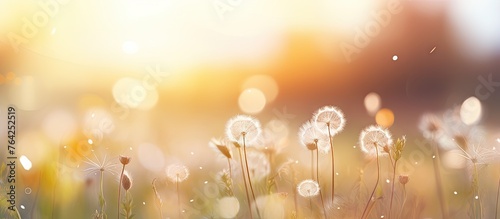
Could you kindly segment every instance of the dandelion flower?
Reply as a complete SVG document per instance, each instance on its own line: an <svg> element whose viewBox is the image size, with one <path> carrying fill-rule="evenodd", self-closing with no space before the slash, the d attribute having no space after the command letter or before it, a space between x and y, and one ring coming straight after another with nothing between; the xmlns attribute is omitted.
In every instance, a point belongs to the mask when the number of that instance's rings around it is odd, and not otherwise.
<svg viewBox="0 0 500 219"><path fill-rule="evenodd" d="M467 145L470 145L470 147L463 149L462 147L458 147L462 153L458 154L469 162L467 162L468 169L472 169L472 166L475 165L482 167L483 166L493 163L498 160L500 154L496 151L487 147L483 144L480 142L467 142Z"/></svg>
<svg viewBox="0 0 500 219"><path fill-rule="evenodd" d="M122 187L127 191L132 187L133 183L131 176L131 175L128 171L124 171L123 176L121 183Z"/></svg>
<svg viewBox="0 0 500 219"><path fill-rule="evenodd" d="M167 167L166 172L168 179L173 182L181 182L187 179L189 175L189 171L187 167L183 165L179 164L172 164Z"/></svg>
<svg viewBox="0 0 500 219"><path fill-rule="evenodd" d="M299 138L303 146L307 147L309 150L313 150L316 149L316 147L312 148L311 145L315 146L317 145L317 149L322 152L324 153L328 153L331 149L328 141L328 136L324 133L320 132L313 124L312 122L308 121L302 125L299 131Z"/></svg>
<svg viewBox="0 0 500 219"><path fill-rule="evenodd" d="M324 106L316 111L313 116L314 120L314 124L321 132L325 133L329 133L333 136L342 131L345 125L346 121L343 112L339 108L332 106Z"/></svg>
<svg viewBox="0 0 500 219"><path fill-rule="evenodd" d="M308 179L310 180L304 180L298 184L297 189L299 195L303 197L313 197L318 195L320 190L319 184L316 181L312 180Z"/></svg>
<svg viewBox="0 0 500 219"><path fill-rule="evenodd" d="M384 146L392 146L392 140L390 132L386 129L379 126L369 126L362 131L360 135L360 140L361 150L369 156L374 158L377 154L377 150L379 156L383 155L387 155L389 153L384 152Z"/></svg>
<svg viewBox="0 0 500 219"><path fill-rule="evenodd" d="M85 163L90 165L91 166L83 170L85 172L89 174L96 174L96 176L98 172L107 172L113 175L118 175L119 173L117 169L119 164L117 163L112 163L111 160L107 160L107 156L105 154L102 160L99 160L95 154L96 153L93 153L95 160L90 159L86 157L87 161L84 161Z"/></svg>
<svg viewBox="0 0 500 219"><path fill-rule="evenodd" d="M441 119L437 118L439 117L433 114L428 113L423 115L420 119L419 126L418 126L424 137L429 140L435 140L440 137L443 133L443 125Z"/></svg>
<svg viewBox="0 0 500 219"><path fill-rule="evenodd" d="M466 125L460 121L455 122L445 122L444 129L443 133L438 140L438 143L441 148L445 150L452 150L458 147L462 150L466 150L470 147L469 142L480 142L482 137L485 136L485 131L481 128L477 126L470 126Z"/></svg>
<svg viewBox="0 0 500 219"><path fill-rule="evenodd" d="M257 139L261 132L261 127L259 121L254 118L250 116L242 115L237 115L229 120L226 125L226 134L227 138L231 141L240 143L243 138L245 138L245 144L249 144L253 143Z"/></svg>

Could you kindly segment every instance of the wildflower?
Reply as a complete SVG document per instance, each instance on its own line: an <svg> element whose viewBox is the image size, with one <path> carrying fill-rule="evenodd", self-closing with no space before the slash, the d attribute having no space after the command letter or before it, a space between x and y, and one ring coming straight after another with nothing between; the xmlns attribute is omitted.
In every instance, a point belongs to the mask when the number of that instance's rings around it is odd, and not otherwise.
<svg viewBox="0 0 500 219"><path fill-rule="evenodd" d="M316 111L313 116L314 125L323 133L330 133L331 137L342 131L345 125L346 121L343 112L339 108L332 106L324 106Z"/></svg>
<svg viewBox="0 0 500 219"><path fill-rule="evenodd" d="M127 191L131 188L133 184L132 181L133 183L130 173L128 171L124 171L122 180L121 184L123 188L124 188L126 192Z"/></svg>
<svg viewBox="0 0 500 219"><path fill-rule="evenodd" d="M250 144L254 142L261 133L261 127L259 121L254 118L249 116L243 115L237 115L229 120L226 125L226 135L229 140L235 142L240 142L244 138L246 144Z"/></svg>
<svg viewBox="0 0 500 219"><path fill-rule="evenodd" d="M313 150L317 149L324 153L328 153L331 149L328 141L328 136L321 132L314 126L312 122L308 121L301 126L299 133L299 138L302 144L302 145L306 146L309 150Z"/></svg>
<svg viewBox="0 0 500 219"><path fill-rule="evenodd" d="M183 165L179 164L172 164L167 167L166 172L168 179L173 182L181 182L187 179L189 175L189 171L187 167Z"/></svg>
<svg viewBox="0 0 500 219"><path fill-rule="evenodd" d="M119 160L121 164L126 165L130 163L131 159L131 157L124 156L120 155Z"/></svg>
<svg viewBox="0 0 500 219"><path fill-rule="evenodd" d="M409 181L409 176L407 175L400 175L398 178L400 183L403 185L406 185Z"/></svg>
<svg viewBox="0 0 500 219"><path fill-rule="evenodd" d="M386 129L379 126L369 126L362 131L360 136L360 140L361 150L369 156L374 158L377 154L377 150L379 156L383 155L388 153L382 153L384 147L388 145L392 145L392 141L390 132Z"/></svg>
<svg viewBox="0 0 500 219"><path fill-rule="evenodd" d="M297 189L299 195L303 197L313 197L318 195L320 190L319 184L316 181L312 180L304 180L298 184Z"/></svg>

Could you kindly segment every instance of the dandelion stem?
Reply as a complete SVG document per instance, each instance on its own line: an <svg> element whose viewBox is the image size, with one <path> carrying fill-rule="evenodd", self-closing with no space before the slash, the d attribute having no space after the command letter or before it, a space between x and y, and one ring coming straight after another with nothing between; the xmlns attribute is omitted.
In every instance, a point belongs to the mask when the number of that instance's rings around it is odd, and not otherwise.
<svg viewBox="0 0 500 219"><path fill-rule="evenodd" d="M442 218L445 219L449 218L448 213L447 205L444 199L443 191L442 186L442 182L440 168L440 158L438 149L436 145L433 146L434 150L434 154L435 158L433 160L433 164L435 176L437 191L442 213Z"/></svg>
<svg viewBox="0 0 500 219"><path fill-rule="evenodd" d="M255 194L253 189L252 182L250 175L248 163L246 149L246 145L245 134L242 135L243 139L243 145L245 160L246 171L247 173L249 185L252 194L253 200L255 203L256 201ZM257 205L255 205L256 211L258 216L260 216L260 214L259 209Z"/></svg>
<svg viewBox="0 0 500 219"><path fill-rule="evenodd" d="M120 175L120 179L118 187L119 187L118 192L118 201L117 214L117 218L119 219L120 217L120 200L122 183L123 177L125 166L125 164L123 164L122 170Z"/></svg>
<svg viewBox="0 0 500 219"><path fill-rule="evenodd" d="M477 218L482 218L482 208L480 199L478 198L479 196L479 177L476 163L474 161L473 164L473 182L472 186L473 192L473 207L474 217Z"/></svg>
<svg viewBox="0 0 500 219"><path fill-rule="evenodd" d="M374 187L367 203L363 212L361 219L367 218L369 214L369 211L367 212L369 206L372 201L373 196L379 183L380 177L380 170L378 146L376 144L375 146L376 152L377 170L377 178L376 183ZM370 208L371 210L371 207Z"/></svg>
<svg viewBox="0 0 500 219"><path fill-rule="evenodd" d="M105 218L104 214L105 203L106 203L105 201L103 189L103 185L104 169L101 169L100 172L100 189L99 202L101 209L100 215L99 213L100 218L104 219Z"/></svg>
<svg viewBox="0 0 500 219"><path fill-rule="evenodd" d="M228 159L228 162L229 176L232 181L232 170L231 163L230 159Z"/></svg>
<svg viewBox="0 0 500 219"><path fill-rule="evenodd" d="M335 169L334 152L333 141L330 128L330 123L327 123L328 133L330 146L331 148L331 165L332 169L331 178L331 201L333 204L334 198L334 189L335 173Z"/></svg>
<svg viewBox="0 0 500 219"><path fill-rule="evenodd" d="M179 185L179 174L176 174L176 187L177 197L178 211L178 215L180 219L181 217L181 207L180 200Z"/></svg>
<svg viewBox="0 0 500 219"><path fill-rule="evenodd" d="M319 151L320 150L316 149L316 180L318 184L319 185L320 185L319 170ZM324 202L322 193L322 189L319 190L320 193L319 193L323 209L323 211L325 219L328 219L327 214ZM317 149L317 142L315 142L316 146Z"/></svg>
<svg viewBox="0 0 500 219"><path fill-rule="evenodd" d="M295 167L294 169L292 165L292 183L292 188L294 199L294 205L296 217L298 218L298 204L297 195L297 191L296 186L297 188L296 182L296 178ZM500 182L499 180L499 184L500 186Z"/></svg>
<svg viewBox="0 0 500 219"><path fill-rule="evenodd" d="M311 150L311 179L315 180L313 179L315 179L314 176L314 152L315 151Z"/></svg>
<svg viewBox="0 0 500 219"><path fill-rule="evenodd" d="M393 176L392 181L391 196L390 201L389 216L388 218L390 219L392 214L393 197L394 195L395 179L396 174L397 160L394 161L393 170ZM392 161L391 162L392 164Z"/></svg>
<svg viewBox="0 0 500 219"><path fill-rule="evenodd" d="M498 207L499 203L500 191L500 177L498 182L497 189L496 202L495 209L495 219L499 218L498 217Z"/></svg>
<svg viewBox="0 0 500 219"><path fill-rule="evenodd" d="M407 197L405 184L401 185L403 186L403 200L400 211L399 216L398 218L402 218L402 216L404 208L405 202L406 204Z"/></svg>
<svg viewBox="0 0 500 219"><path fill-rule="evenodd" d="M161 198L158 193L156 187L155 183L157 179L158 178L154 178L152 182L153 192L154 190L155 196L155 201L156 201L155 203L156 205L159 210L160 215L160 219L164 219L162 211L162 202Z"/></svg>
<svg viewBox="0 0 500 219"><path fill-rule="evenodd" d="M243 157L241 152L241 148L238 148L239 155L240 159L240 164L242 172L242 174L244 182L245 189L248 205L249 209L249 213L250 219L253 219L251 204L250 197L248 191L246 176L243 163Z"/></svg>

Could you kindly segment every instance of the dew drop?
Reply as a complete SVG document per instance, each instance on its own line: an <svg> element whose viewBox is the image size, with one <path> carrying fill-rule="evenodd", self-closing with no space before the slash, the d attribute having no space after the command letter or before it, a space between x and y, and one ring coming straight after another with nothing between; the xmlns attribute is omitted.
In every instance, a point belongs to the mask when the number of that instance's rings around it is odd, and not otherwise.
<svg viewBox="0 0 500 219"><path fill-rule="evenodd" d="M24 205L20 205L21 209L23 209L24 211L25 207Z"/></svg>

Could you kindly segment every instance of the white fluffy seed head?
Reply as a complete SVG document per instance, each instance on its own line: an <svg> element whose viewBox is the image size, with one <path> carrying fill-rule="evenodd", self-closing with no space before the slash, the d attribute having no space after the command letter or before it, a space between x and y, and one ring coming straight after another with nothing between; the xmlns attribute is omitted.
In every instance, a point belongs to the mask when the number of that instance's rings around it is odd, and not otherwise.
<svg viewBox="0 0 500 219"><path fill-rule="evenodd" d="M309 180L304 180L298 184L297 189L298 192L300 196L305 197L313 197L319 194L320 189L319 185L316 181L308 179Z"/></svg>
<svg viewBox="0 0 500 219"><path fill-rule="evenodd" d="M324 106L316 111L313 116L313 120L314 124L321 132L326 133L330 132L332 136L336 135L344 129L346 122L343 112L338 108L334 106Z"/></svg>
<svg viewBox="0 0 500 219"><path fill-rule="evenodd" d="M261 126L258 120L250 116L244 115L237 115L229 120L226 125L226 137L231 141L235 142L242 143L244 137L246 144L252 144L259 136L261 132Z"/></svg>
<svg viewBox="0 0 500 219"><path fill-rule="evenodd" d="M384 151L384 147L392 147L392 140L390 132L386 129L380 126L369 126L361 132L359 141L360 143L361 149L367 156L372 157L376 156L378 150L378 156L389 155Z"/></svg>
<svg viewBox="0 0 500 219"><path fill-rule="evenodd" d="M172 164L167 167L166 172L168 179L173 182L181 182L187 179L189 175L189 171L187 167L185 165L177 164Z"/></svg>

